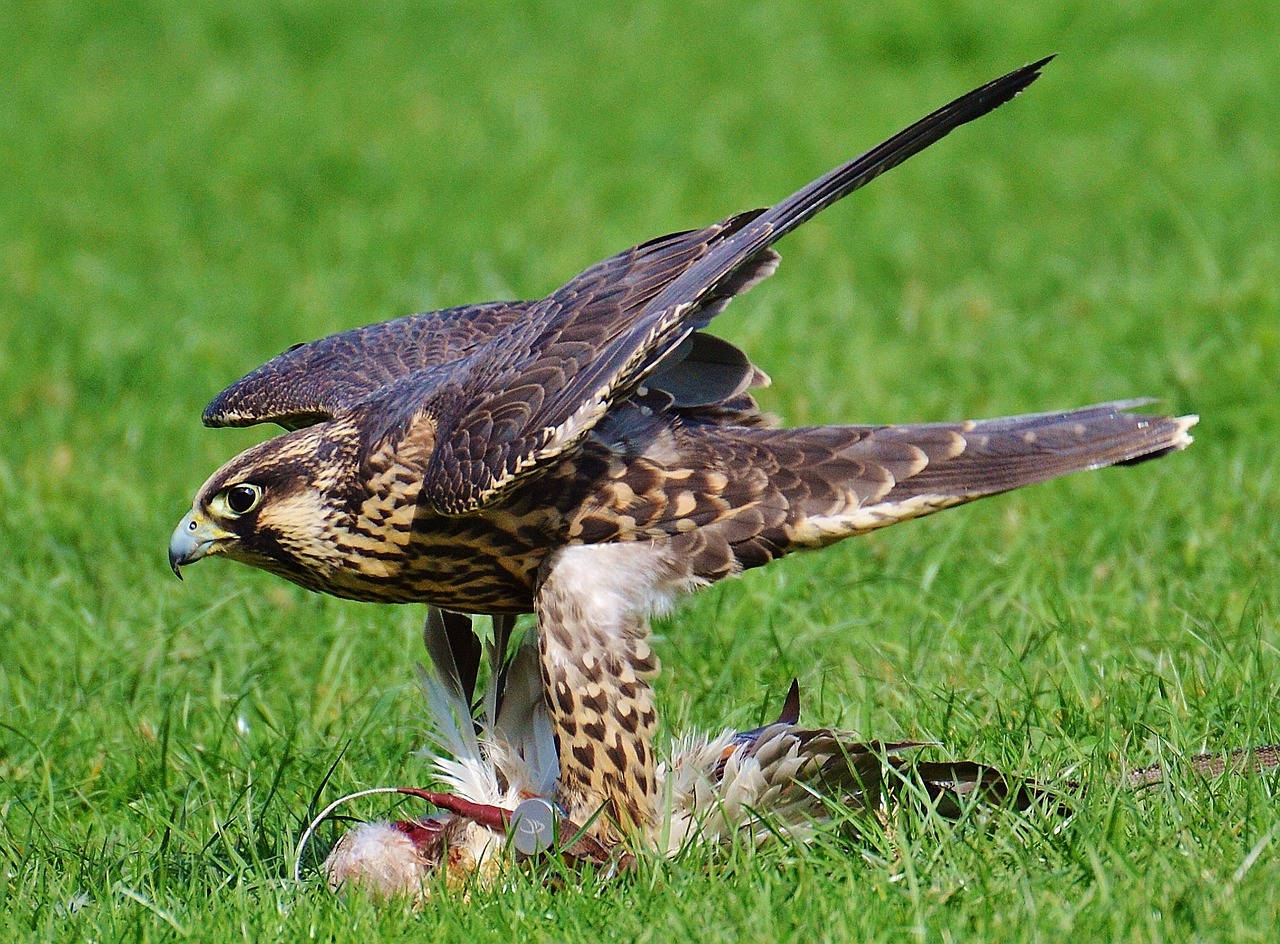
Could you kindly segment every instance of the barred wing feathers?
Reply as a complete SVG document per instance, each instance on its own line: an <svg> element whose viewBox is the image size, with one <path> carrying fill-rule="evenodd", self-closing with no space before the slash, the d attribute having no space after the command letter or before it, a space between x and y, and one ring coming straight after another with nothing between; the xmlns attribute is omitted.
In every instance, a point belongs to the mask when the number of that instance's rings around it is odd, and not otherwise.
<svg viewBox="0 0 1280 944"><path fill-rule="evenodd" d="M687 261L685 265L652 279L647 267L630 268L624 279L595 266L546 299L547 321L509 329L511 344L494 363L483 365L486 382L470 385L469 396L452 415L439 417L439 440L427 470L423 493L435 508L457 515L482 507L515 481L574 445L607 413L611 405L634 390L693 331L703 326L733 297L772 272L778 262L771 245L827 207L972 120L1008 101L1037 78L1046 58L1009 73L953 101L859 157L836 168L768 210L740 214L716 226L677 238L662 250ZM503 422L495 424L491 398L518 381L529 398L516 403L509 397L499 403ZM648 244L631 251L643 254L654 249ZM652 292L641 306L635 302Z"/></svg>

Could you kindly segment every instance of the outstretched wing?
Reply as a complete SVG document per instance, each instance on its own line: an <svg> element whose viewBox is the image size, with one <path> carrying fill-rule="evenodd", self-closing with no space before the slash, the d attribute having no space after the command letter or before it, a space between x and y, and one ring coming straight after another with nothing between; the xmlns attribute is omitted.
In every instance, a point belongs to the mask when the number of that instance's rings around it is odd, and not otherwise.
<svg viewBox="0 0 1280 944"><path fill-rule="evenodd" d="M1007 101L1033 81L1048 58L1005 75L955 100L859 157L830 172L768 210L741 214L713 227L643 245L584 272L531 311L531 323L513 325L494 341L492 359L476 363L466 394L435 415L437 443L427 467L423 492L425 499L441 511L458 515L479 508L520 478L579 441L617 401L635 390L694 330L707 324L728 299L773 271L777 258L769 246L823 209L965 124Z"/></svg>
<svg viewBox="0 0 1280 944"><path fill-rule="evenodd" d="M624 251L589 268L530 309L527 317L508 327L470 357L463 374L453 373L454 385L429 398L422 411L432 417L437 446L425 473L424 496L439 510L454 514L474 510L538 463L561 452L588 431L616 398L613 391L598 388L617 372L602 360L612 348L653 348L635 327L666 287L696 266L763 210L740 214L706 229L671 234ZM738 349L723 341L702 334L681 345L696 323L654 355L648 367L663 375L659 385L678 401L695 387L702 402L725 400L766 379ZM699 324L706 324L735 297L774 272L780 257L764 247L698 300Z"/></svg>
<svg viewBox="0 0 1280 944"><path fill-rule="evenodd" d="M536 302L516 301L475 305L412 315L345 331L308 343L295 345L222 391L204 411L203 422L210 427L245 426L273 422L292 430L331 419L339 412L350 409L390 383L461 359L524 315Z"/></svg>
<svg viewBox="0 0 1280 944"><path fill-rule="evenodd" d="M359 407L376 420L367 432L374 440L392 427L406 431L418 415L447 416L468 412L475 422L482 415L502 432L512 413L534 409L544 382L562 386L578 367L575 356L589 357L588 345L597 331L607 341L609 319L626 321L739 220L696 232L675 233L628 250L591 267L546 300L495 302L411 315L334 334L313 342L295 345L224 390L207 406L202 419L210 427L245 426L273 422L291 430L333 419L336 414ZM653 382L677 407L692 408L720 404L768 380L737 348L720 339L696 332L660 364ZM545 364L527 369L522 352L554 346L565 356L555 367L558 378L548 377ZM576 343L568 334L562 312L574 306L577 325L585 336ZM777 256L767 252L761 278L773 270ZM718 312L728 298L707 300Z"/></svg>

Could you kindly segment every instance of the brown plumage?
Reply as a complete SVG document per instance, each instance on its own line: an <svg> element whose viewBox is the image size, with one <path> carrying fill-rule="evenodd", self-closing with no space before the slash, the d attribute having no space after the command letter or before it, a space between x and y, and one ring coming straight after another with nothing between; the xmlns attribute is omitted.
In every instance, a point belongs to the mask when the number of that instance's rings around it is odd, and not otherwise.
<svg viewBox="0 0 1280 944"><path fill-rule="evenodd" d="M219 552L312 589L358 600L429 603L466 613L537 613L547 696L559 739L562 799L574 821L586 822L604 804L599 832L647 822L653 806L655 716L649 683L659 667L648 641L648 617L682 593L778 557L1071 471L1140 460L1185 447L1194 418L1134 415L1135 400L1066 412L969 423L771 429L748 392L767 381L740 350L700 330L735 296L773 272L779 259L771 244L824 208L963 124L1012 98L1039 74L1039 61L969 93L769 209L739 214L713 226L652 240L591 267L543 300L482 305L414 315L294 347L223 391L204 413L208 426L278 423L291 431L236 456L208 480L170 541L173 568Z"/></svg>

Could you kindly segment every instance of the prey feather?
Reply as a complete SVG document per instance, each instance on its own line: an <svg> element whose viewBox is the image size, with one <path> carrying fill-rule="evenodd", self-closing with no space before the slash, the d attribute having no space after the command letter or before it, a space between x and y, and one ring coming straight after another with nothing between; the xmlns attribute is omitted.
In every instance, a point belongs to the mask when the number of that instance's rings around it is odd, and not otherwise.
<svg viewBox="0 0 1280 944"><path fill-rule="evenodd" d="M462 684L453 646L448 636L443 613L435 607L429 607L423 637L431 662L430 668L419 665L418 674L429 717L429 745L422 751L436 775L454 791L476 802L499 805L503 798L494 764L489 760L477 734L472 707Z"/></svg>
<svg viewBox="0 0 1280 944"><path fill-rule="evenodd" d="M535 633L527 632L498 684L489 686L497 690L501 684L502 697L492 727L491 748L511 751L516 758L508 758L501 767L510 769L518 758L532 794L543 796L552 796L559 777L559 761L553 727L545 701L539 653Z"/></svg>
<svg viewBox="0 0 1280 944"><path fill-rule="evenodd" d="M425 820L361 824L346 834L330 854L324 869L332 888L351 883L368 886L377 894L425 895L426 880L440 870L494 877L513 843L517 858L548 850L552 844L521 845L522 813L534 807L533 825L565 842L557 847L566 860L612 868L633 860L627 849L579 834L584 824L570 821L554 802L558 785L557 751L543 692L536 636L528 632L507 660L489 652L490 672L473 717L456 664L456 651L442 633L443 619L431 617L424 634L433 665L420 671L429 714L432 747L424 752L446 792L399 790L422 797L445 812ZM656 768L658 796L665 798L660 815L632 839L636 846L669 858L692 846L717 846L741 839L755 846L782 838L804 843L842 816L837 810L875 814L911 769L905 754L926 745L920 742L863 742L850 732L799 727L799 688L794 684L777 721L749 731L726 730L714 737L693 732L674 741L668 760ZM939 787L956 793L977 776L979 795L989 799L1006 796L1006 779L989 767L940 764ZM1025 806L1039 791L1027 784L1025 798L1014 805ZM495 626L499 638L511 627Z"/></svg>
<svg viewBox="0 0 1280 944"><path fill-rule="evenodd" d="M441 612L432 607L423 630L432 666L418 668L428 712L429 745L422 751L438 778L454 793L472 802L510 808L522 798L551 795L558 777L558 760L552 725L544 702L536 635L528 632L509 661L504 652L511 632L511 617L494 617L494 641L489 647L490 672L481 697L478 719L461 683L453 646L447 637Z"/></svg>

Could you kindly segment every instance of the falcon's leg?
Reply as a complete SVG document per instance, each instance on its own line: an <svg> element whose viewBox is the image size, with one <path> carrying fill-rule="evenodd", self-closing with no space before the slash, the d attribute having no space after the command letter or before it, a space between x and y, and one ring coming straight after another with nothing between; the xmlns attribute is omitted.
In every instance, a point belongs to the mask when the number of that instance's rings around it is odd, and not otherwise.
<svg viewBox="0 0 1280 944"><path fill-rule="evenodd" d="M694 586L686 567L679 565L665 549L644 543L575 546L559 550L543 564L535 597L544 681L560 759L560 800L570 820L581 825L596 817L590 833L608 842L647 825L653 820L656 788L652 742L658 723L649 682L658 672L659 663L649 644L648 614L666 609L677 594Z"/></svg>

